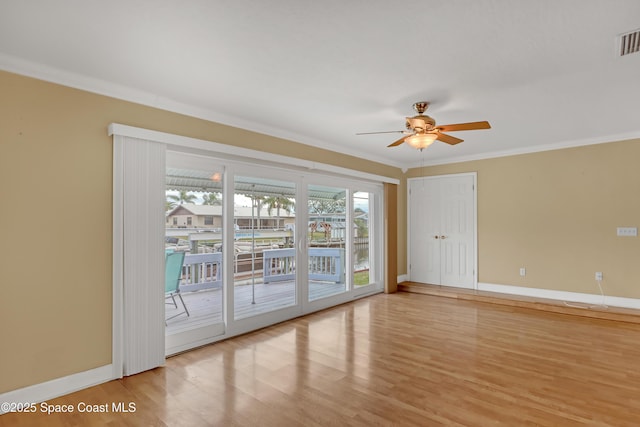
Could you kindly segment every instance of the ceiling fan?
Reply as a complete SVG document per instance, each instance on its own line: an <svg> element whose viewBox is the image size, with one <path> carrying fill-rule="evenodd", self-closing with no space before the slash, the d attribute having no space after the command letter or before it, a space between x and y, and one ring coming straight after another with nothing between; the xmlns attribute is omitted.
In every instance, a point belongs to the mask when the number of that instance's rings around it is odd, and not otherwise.
<svg viewBox="0 0 640 427"><path fill-rule="evenodd" d="M371 132L359 133L355 135L360 135L390 133L403 133L404 136L391 144L387 147L394 147L400 145L405 142L415 148L421 150L427 147L437 140L453 145L463 142L463 140L443 133L441 132L487 129L491 128L490 124L486 121L452 124L437 126L435 121L432 117L423 114L427 109L430 103L422 101L413 104L413 108L419 115L406 118L406 130L400 131Z"/></svg>

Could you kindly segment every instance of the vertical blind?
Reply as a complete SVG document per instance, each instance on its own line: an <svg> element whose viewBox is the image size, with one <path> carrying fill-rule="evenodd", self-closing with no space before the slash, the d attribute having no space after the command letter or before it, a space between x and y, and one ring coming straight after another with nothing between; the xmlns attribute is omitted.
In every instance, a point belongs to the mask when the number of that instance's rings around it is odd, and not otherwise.
<svg viewBox="0 0 640 427"><path fill-rule="evenodd" d="M122 307L122 346L121 350L123 375L132 375L164 364L165 357L164 312L164 208L165 144L140 139L114 135L114 168L118 162L118 167L122 168L122 179L113 190L120 192L122 202L119 207L120 212L113 212L120 217L122 233L119 250L114 252L120 259L122 275L119 279L121 283Z"/></svg>

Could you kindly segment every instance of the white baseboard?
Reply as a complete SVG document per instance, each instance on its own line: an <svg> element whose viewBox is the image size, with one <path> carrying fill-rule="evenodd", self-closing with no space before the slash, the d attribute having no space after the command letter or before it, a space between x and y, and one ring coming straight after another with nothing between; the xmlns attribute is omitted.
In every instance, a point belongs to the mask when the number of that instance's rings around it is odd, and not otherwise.
<svg viewBox="0 0 640 427"><path fill-rule="evenodd" d="M397 283L401 283L404 282L408 280L408 275L406 274L402 275L397 276Z"/></svg>
<svg viewBox="0 0 640 427"><path fill-rule="evenodd" d="M15 390L0 394L0 402L19 403L39 403L83 389L107 382L113 379L114 370L112 365L106 365L101 367L63 377ZM3 412L0 409L0 416Z"/></svg>
<svg viewBox="0 0 640 427"><path fill-rule="evenodd" d="M602 295L581 293L525 287L497 284L486 283L478 282L478 291L485 291L539 298L543 298L561 301L576 302L594 305L603 305L617 307L636 309L640 309L640 299L609 296L602 297Z"/></svg>

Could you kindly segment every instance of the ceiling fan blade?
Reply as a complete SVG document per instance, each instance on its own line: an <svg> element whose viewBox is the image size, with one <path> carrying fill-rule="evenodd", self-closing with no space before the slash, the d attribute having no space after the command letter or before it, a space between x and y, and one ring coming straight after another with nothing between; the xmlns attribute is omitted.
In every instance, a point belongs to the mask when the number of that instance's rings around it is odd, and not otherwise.
<svg viewBox="0 0 640 427"><path fill-rule="evenodd" d="M437 126L438 130L446 132L453 131L475 130L486 129L490 129L491 127L488 121L481 121L479 122L472 122L466 123L452 124Z"/></svg>
<svg viewBox="0 0 640 427"><path fill-rule="evenodd" d="M396 131L389 131L371 132L366 132L356 133L356 135L365 135L378 134L397 133L403 133L406 131L398 130Z"/></svg>
<svg viewBox="0 0 640 427"><path fill-rule="evenodd" d="M386 147L394 147L399 145L403 143L404 142L406 137L403 136L403 137L389 145Z"/></svg>
<svg viewBox="0 0 640 427"><path fill-rule="evenodd" d="M455 137L438 132L437 135L437 140L444 142L448 144L453 145L454 145L464 141L463 140Z"/></svg>

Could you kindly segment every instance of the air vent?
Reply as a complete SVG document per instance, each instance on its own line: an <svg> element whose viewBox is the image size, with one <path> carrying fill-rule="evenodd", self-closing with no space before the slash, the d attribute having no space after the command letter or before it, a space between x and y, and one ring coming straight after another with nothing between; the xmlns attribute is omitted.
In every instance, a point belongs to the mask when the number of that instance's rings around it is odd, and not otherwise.
<svg viewBox="0 0 640 427"><path fill-rule="evenodd" d="M624 56L632 53L636 53L640 51L640 29L632 32L626 33L619 36L620 43L619 46L619 55Z"/></svg>

